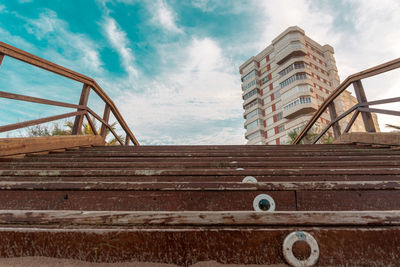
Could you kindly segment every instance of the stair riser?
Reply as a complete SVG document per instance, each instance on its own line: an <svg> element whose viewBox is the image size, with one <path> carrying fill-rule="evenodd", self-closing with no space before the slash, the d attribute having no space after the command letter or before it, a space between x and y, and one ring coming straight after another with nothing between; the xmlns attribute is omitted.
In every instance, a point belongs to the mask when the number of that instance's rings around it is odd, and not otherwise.
<svg viewBox="0 0 400 267"><path fill-rule="evenodd" d="M233 191L210 191L206 190L198 191L189 190L169 191L117 191L109 190L105 191L71 190L46 191L36 190L27 191L23 190L15 191L11 190L1 190L0 195L0 209L9 210L92 210L99 211L103 210L126 211L242 211L253 211L253 199L260 194L268 194L274 199L277 211L321 211L328 210L332 211L349 210L400 210L400 190L338 190L316 191L269 191L265 190L241 191L237 190Z"/></svg>
<svg viewBox="0 0 400 267"><path fill-rule="evenodd" d="M351 228L329 227L281 227L277 229L265 227L259 228L249 227L232 229L214 227L166 229L135 229L115 230L101 229L97 230L85 229L31 229L21 227L17 229L3 227L0 231L0 257L40 256L75 259L96 262L109 262L132 261L167 263L185 266L201 261L215 261L226 264L286 264L282 252L282 245L286 236L294 231L302 230L311 234L317 241L320 253L318 261L319 266L375 266L397 266L400 249L400 227L355 227Z"/></svg>

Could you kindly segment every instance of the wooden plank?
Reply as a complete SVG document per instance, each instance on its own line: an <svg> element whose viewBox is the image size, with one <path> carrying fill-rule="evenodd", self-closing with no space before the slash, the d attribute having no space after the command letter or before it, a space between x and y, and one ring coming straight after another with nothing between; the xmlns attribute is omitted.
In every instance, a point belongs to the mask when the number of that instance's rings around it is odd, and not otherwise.
<svg viewBox="0 0 400 267"><path fill-rule="evenodd" d="M159 211L155 212L147 211L89 211L69 210L61 211L51 210L47 211L35 210L0 210L0 224L5 225L22 224L47 225L94 225L98 227L103 226L133 226L137 225L158 226L194 226L223 225L227 226L231 225L242 226L303 226L368 226L377 225L400 226L400 211L320 211L312 211L308 212L294 211L259 212L249 211L197 211L167 212Z"/></svg>
<svg viewBox="0 0 400 267"><path fill-rule="evenodd" d="M369 132L376 132L375 126L372 117L371 113L367 111L363 111L363 109L358 109L361 113L366 131ZM356 80L358 81L353 82L354 91L355 91L358 102L359 103L363 103L368 102L363 86L361 80ZM364 104L364 108L368 108L369 106Z"/></svg>
<svg viewBox="0 0 400 267"><path fill-rule="evenodd" d="M62 102L49 100L45 99L27 96L16 94L0 91L0 97L3 98L11 99L16 100L29 102L43 104L57 106L72 108L82 109L86 110L86 107L82 105L76 105Z"/></svg>
<svg viewBox="0 0 400 267"><path fill-rule="evenodd" d="M0 139L0 156L23 154L50 150L82 146L83 145L101 145L105 143L102 138L94 136L50 136L48 137L43 137L21 138L8 138Z"/></svg>
<svg viewBox="0 0 400 267"><path fill-rule="evenodd" d="M278 264L287 266L282 254L282 245L286 236L295 231L305 231L311 234L318 243L320 253L317 266L346 266L350 264L356 266L397 266L400 249L398 245L400 234L400 227L380 227L366 226L361 228L339 227L332 228L314 227L294 227L264 228L248 227L242 229L229 227L188 228L170 229L160 228L149 229L132 227L128 229L83 229L72 227L59 229L55 228L30 228L26 227L4 228L0 229L0 257L15 257L38 256L75 259L94 262L114 262L133 261L149 262L175 264L182 266L189 266L201 261L214 261L219 263L244 265L253 264ZM198 266L212 266L208 263Z"/></svg>
<svg viewBox="0 0 400 267"><path fill-rule="evenodd" d="M87 111L83 110L81 111L68 113L60 115L52 116L44 118L27 121L19 123L11 124L3 126L0 126L0 133L3 132L14 130L39 124L45 123L66 118L71 117L78 115L82 115Z"/></svg>
<svg viewBox="0 0 400 267"><path fill-rule="evenodd" d="M75 119L72 131L72 135L80 135L81 133L83 120L84 114L80 115L76 115ZM86 84L84 84L82 89L80 98L79 103L79 105L82 105L86 107L87 105L88 100L90 91L90 86ZM79 108L77 111L81 111Z"/></svg>

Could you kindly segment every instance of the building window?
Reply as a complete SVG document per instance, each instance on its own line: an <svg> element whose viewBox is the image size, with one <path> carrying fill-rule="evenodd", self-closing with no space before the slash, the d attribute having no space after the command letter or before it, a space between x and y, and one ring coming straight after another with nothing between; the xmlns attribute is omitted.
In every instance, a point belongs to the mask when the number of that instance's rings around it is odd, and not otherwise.
<svg viewBox="0 0 400 267"><path fill-rule="evenodd" d="M281 112L276 115L276 120L278 121L283 119L283 113Z"/></svg>
<svg viewBox="0 0 400 267"><path fill-rule="evenodd" d="M263 133L265 132L261 131L256 131L256 132L251 134L246 137L247 140L250 140L263 136Z"/></svg>
<svg viewBox="0 0 400 267"><path fill-rule="evenodd" d="M269 80L268 74L267 76L262 79L262 84L264 84L268 82Z"/></svg>
<svg viewBox="0 0 400 267"><path fill-rule="evenodd" d="M261 100L260 99L256 99L252 101L243 107L245 108L243 109L248 109L258 104L261 104Z"/></svg>
<svg viewBox="0 0 400 267"><path fill-rule="evenodd" d="M254 70L252 71L245 76L243 78L243 82L246 81L255 75L256 71L257 70Z"/></svg>
<svg viewBox="0 0 400 267"><path fill-rule="evenodd" d="M285 125L284 124L280 124L282 125L278 126L278 133L280 133L284 131L285 131Z"/></svg>
<svg viewBox="0 0 400 267"><path fill-rule="evenodd" d="M300 104L312 103L311 102L311 98L309 97L302 97L298 98L294 101L284 106L283 109L285 111L290 109Z"/></svg>
<svg viewBox="0 0 400 267"><path fill-rule="evenodd" d="M296 62L290 65L286 68L279 72L280 77L284 76L285 75L294 69L301 69L305 68L305 66L304 62Z"/></svg>
<svg viewBox="0 0 400 267"><path fill-rule="evenodd" d="M307 74L305 73L298 73L290 77L281 83L280 84L280 88L282 88L287 85L297 80L302 80L307 79Z"/></svg>
<svg viewBox="0 0 400 267"><path fill-rule="evenodd" d="M256 84L258 82L255 80L251 81L250 83L243 87L243 91L244 91Z"/></svg>
<svg viewBox="0 0 400 267"><path fill-rule="evenodd" d="M243 99L246 100L252 96L257 94L259 93L259 89L255 88L257 89L254 89L248 93L243 96Z"/></svg>
<svg viewBox="0 0 400 267"><path fill-rule="evenodd" d="M259 109L255 109L255 110L251 112L246 115L245 114L245 118L246 120L255 116L259 114L262 114L262 111Z"/></svg>
<svg viewBox="0 0 400 267"><path fill-rule="evenodd" d="M274 129L271 129L267 131L267 134L268 138L273 136L274 135L275 135Z"/></svg>
<svg viewBox="0 0 400 267"><path fill-rule="evenodd" d="M303 93L309 93L311 88L307 85L299 85L287 91L281 95L281 99L284 100L288 99L290 97L295 94L302 92Z"/></svg>
<svg viewBox="0 0 400 267"><path fill-rule="evenodd" d="M259 120L256 120L252 122L245 126L246 129L248 130L263 124L263 121L261 119L257 119Z"/></svg>
<svg viewBox="0 0 400 267"><path fill-rule="evenodd" d="M275 122L273 122L273 117L271 117L267 119L266 122L266 126L270 126L271 125Z"/></svg>

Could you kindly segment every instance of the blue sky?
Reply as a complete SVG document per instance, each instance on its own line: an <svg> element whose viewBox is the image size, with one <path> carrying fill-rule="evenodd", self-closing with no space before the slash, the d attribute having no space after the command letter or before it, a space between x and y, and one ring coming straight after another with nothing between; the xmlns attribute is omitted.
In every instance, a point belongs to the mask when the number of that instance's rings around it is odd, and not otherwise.
<svg viewBox="0 0 400 267"><path fill-rule="evenodd" d="M243 114L241 94L239 67L243 62L270 44L272 39L289 26L297 25L305 30L307 35L322 44L327 43L333 45L341 79L353 73L400 56L400 2L396 0L339 0L335 1L287 0L274 1L250 0L195 0L191 1L165 0L88 0L76 1L54 0L0 0L0 40L44 58L94 78L115 102L141 144L244 144ZM6 57L0 69L0 90L62 101L78 102L81 85ZM0 125L71 111L61 108L50 108L40 105L14 102L0 99ZM366 88L371 87L371 99L378 97L394 97L400 85L400 76L398 72L386 77L385 81L368 80ZM91 94L90 103L98 113L102 114L103 104ZM382 116L381 122L400 123Z"/></svg>

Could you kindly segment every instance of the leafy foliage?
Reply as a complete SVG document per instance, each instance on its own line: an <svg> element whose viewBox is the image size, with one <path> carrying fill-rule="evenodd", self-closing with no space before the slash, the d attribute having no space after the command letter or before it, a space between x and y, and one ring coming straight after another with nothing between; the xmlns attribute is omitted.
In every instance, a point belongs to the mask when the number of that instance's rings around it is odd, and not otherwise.
<svg viewBox="0 0 400 267"><path fill-rule="evenodd" d="M316 131L314 127L312 127L307 133L307 134L300 142L300 144L311 144L314 139L319 135ZM288 133L288 137L290 138L290 144L293 144L298 135L302 130L304 127L299 130L293 130ZM329 144L333 143L334 139L334 138L326 134L320 138L320 142L324 144Z"/></svg>

